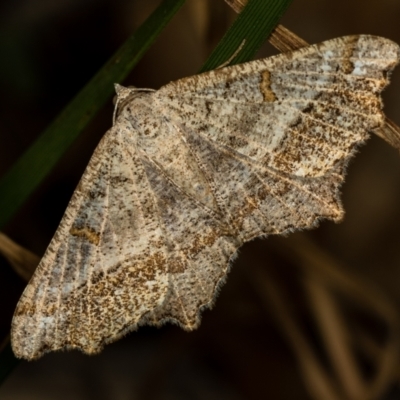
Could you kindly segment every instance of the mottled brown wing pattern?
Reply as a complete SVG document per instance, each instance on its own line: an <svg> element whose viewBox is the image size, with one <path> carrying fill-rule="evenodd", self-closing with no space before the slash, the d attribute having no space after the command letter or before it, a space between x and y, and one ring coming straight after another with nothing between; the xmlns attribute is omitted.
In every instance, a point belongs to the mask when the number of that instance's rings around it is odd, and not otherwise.
<svg viewBox="0 0 400 400"><path fill-rule="evenodd" d="M12 329L14 353L20 357L35 358L47 351L65 348L79 348L88 353L98 352L106 342L113 340L144 314L158 306L163 300L168 288L168 280L166 258L167 238L163 231L159 220L153 193L146 179L143 165L134 153L135 147L131 140L132 135L124 132L123 126L119 125L108 131L97 148L77 188L60 225L33 277L20 300L14 316Z"/></svg>
<svg viewBox="0 0 400 400"><path fill-rule="evenodd" d="M212 140L238 152L265 166L300 176L311 176L322 175L345 156L351 156L351 147L367 138L367 132L383 124L382 106L379 94L388 83L387 75L398 62L398 46L389 40L370 36L350 36L332 40L289 53L179 80L163 87L156 94L161 98L169 96L168 108L173 108L185 125L208 136Z"/></svg>
<svg viewBox="0 0 400 400"><path fill-rule="evenodd" d="M339 221L343 214L338 192L343 180L346 165L358 144L366 139L369 131L384 124L379 93L388 84L387 75L400 59L398 46L386 39L367 36L353 36L333 40L297 51L172 82L153 93L142 93L134 90L124 99L115 124L99 145L34 276L22 296L15 313L12 329L12 345L17 356L32 359L48 351L66 348L78 348L87 353L96 353L106 344L143 324L159 325L167 321L176 322L189 331L199 324L201 310L213 303L218 288L225 279L232 258L243 243L256 237L284 233L315 226L322 217Z"/></svg>

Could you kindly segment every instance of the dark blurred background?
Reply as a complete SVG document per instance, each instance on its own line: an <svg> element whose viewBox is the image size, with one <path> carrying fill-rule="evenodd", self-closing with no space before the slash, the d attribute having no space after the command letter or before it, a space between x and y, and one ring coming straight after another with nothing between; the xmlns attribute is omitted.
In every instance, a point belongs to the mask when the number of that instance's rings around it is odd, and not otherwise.
<svg viewBox="0 0 400 400"><path fill-rule="evenodd" d="M35 362L21 362L0 389L0 399L208 399L400 399L398 380L400 371L398 320L400 316L400 154L376 136L372 138L351 163L343 190L343 201L347 216L340 225L325 221L314 231L252 242L243 247L212 311L204 312L201 327L189 334L172 325L158 329L145 327L108 347L99 356L89 357L76 352L50 354ZM1 0L0 9L0 176L22 154L71 99L160 2L151 0ZM196 73L236 15L222 0L188 0L124 84L155 88L173 80ZM56 228L72 193L97 143L111 124L113 107L111 100L64 156L52 173L7 226L5 231L12 239L38 255L42 255ZM400 2L396 0L295 0L280 22L311 44L343 35L365 33L383 36L400 43ZM0 255L0 341L8 334L13 310L25 284ZM392 75L392 84L384 93L385 113L400 126L400 68ZM278 53L267 43L257 55L263 57ZM321 256L315 262L310 259L316 254Z"/></svg>

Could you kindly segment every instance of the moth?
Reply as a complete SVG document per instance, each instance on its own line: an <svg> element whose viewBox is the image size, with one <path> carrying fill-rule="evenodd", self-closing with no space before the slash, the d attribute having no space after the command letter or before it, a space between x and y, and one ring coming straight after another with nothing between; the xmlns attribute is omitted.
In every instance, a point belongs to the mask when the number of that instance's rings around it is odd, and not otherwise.
<svg viewBox="0 0 400 400"><path fill-rule="evenodd" d="M347 163L372 130L381 128L385 122L380 94L387 84L389 75L399 60L399 46L384 38L363 35L339 38L291 52L182 79L168 84L155 91L117 87L116 121L98 145L52 240L17 306L12 324L12 346L17 358L35 359L50 351L65 349L79 349L88 354L98 353L103 347L142 325L160 325L172 321L188 331L199 326L201 311L214 303L216 293L224 282L235 254L242 244L257 237L315 227L321 219L340 221L343 216L339 193Z"/></svg>

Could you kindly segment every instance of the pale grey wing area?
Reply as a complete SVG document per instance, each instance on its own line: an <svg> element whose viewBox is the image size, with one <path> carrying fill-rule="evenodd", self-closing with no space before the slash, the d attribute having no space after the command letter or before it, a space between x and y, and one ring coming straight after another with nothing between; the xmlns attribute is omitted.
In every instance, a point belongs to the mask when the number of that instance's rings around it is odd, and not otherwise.
<svg viewBox="0 0 400 400"><path fill-rule="evenodd" d="M338 199L332 195L332 188L341 181L334 172L330 180L325 177L307 178L292 176L259 166L240 154L216 143L203 134L183 125L181 119L169 113L169 107L154 103L152 94L148 106L159 118L153 118L154 124L142 135L138 137L138 152L157 202L158 212L165 234L169 239L170 255L168 267L169 273L169 289L164 301L151 312L145 315L139 323L159 325L167 321L175 322L189 331L199 325L201 310L212 305L219 288L226 278L230 263L238 248L246 241L256 237L276 233L284 233L314 225L319 217L338 219L341 215Z"/></svg>
<svg viewBox="0 0 400 400"><path fill-rule="evenodd" d="M154 196L142 164L135 151L134 132L125 130L126 123L121 123L106 133L96 150L73 196L57 231L17 306L12 323L12 345L16 356L31 359L39 357L45 352L65 348L78 348L87 353L95 353L101 350L104 344L115 340L129 330L133 329L142 316L162 303L168 291L167 261L168 254L164 233L161 228Z"/></svg>
<svg viewBox="0 0 400 400"><path fill-rule="evenodd" d="M171 178L170 171L161 164L144 155L142 161L144 165L156 198L160 217L164 227L165 234L169 239L170 251L171 255L168 266L169 274L169 289L163 303L144 316L140 324L160 325L168 321L178 323L183 329L190 330L196 328L200 321L200 310L211 305L217 289L225 279L229 266L229 261L243 242L238 238L236 234L220 215L195 199L185 188L180 186Z"/></svg>
<svg viewBox="0 0 400 400"><path fill-rule="evenodd" d="M212 305L219 287L225 280L231 261L239 247L246 241L259 236L276 233L289 232L296 228L306 228L316 223L316 209L320 216L339 218L337 199L332 200L332 186L338 182L337 176L333 176L331 182L321 178L310 179L286 177L250 164L244 159L198 134L178 127L165 115L164 121L157 128L160 136L153 138L153 143L159 141L157 154L153 154L142 142L141 160L156 198L165 233L170 240L170 253L174 255L169 260L169 290L164 302L152 312L145 315L139 323L159 325L167 321L177 322L182 327L189 330L196 328L200 321L201 310ZM186 170L181 171L182 176L178 175L179 159L173 166L168 162L176 154L185 155ZM193 180L187 180L193 175L192 166L202 175ZM210 201L204 194L211 191L214 200ZM200 188L199 183L207 182L207 188ZM185 185L180 184L179 178L185 180ZM302 197L299 202L299 191Z"/></svg>
<svg viewBox="0 0 400 400"><path fill-rule="evenodd" d="M137 138L137 151L156 202L157 214L165 236L168 240L168 290L164 301L140 319L139 324L160 325L167 321L175 322L187 330L195 329L199 322L201 309L212 304L217 289L226 276L229 266L229 261L243 242L234 229L226 223L225 210L219 209L219 200L215 194L215 189L208 173L209 168L197 155L198 150L189 145L185 134L177 129L162 108L158 108L153 93L133 101L131 105L126 111L130 116L133 126L143 127Z"/></svg>
<svg viewBox="0 0 400 400"><path fill-rule="evenodd" d="M399 60L399 46L387 39L371 36L350 36L332 40L292 52L179 80L162 87L157 93L160 98L169 97L168 105L182 121L183 126L200 133L215 143L246 157L260 166L270 168L278 172L302 177L323 176L335 169L338 174L343 172L335 166L340 165L353 154L352 149L367 138L368 132L383 125L384 118L379 94L388 83L388 76Z"/></svg>

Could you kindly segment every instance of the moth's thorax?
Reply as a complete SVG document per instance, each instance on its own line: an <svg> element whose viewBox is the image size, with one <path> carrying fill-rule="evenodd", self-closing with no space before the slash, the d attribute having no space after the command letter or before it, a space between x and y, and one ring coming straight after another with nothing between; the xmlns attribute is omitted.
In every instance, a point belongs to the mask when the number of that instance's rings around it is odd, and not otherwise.
<svg viewBox="0 0 400 400"><path fill-rule="evenodd" d="M125 119L132 127L136 149L140 155L142 162L156 163L160 174L164 174L186 193L211 210L218 211L218 207L209 183L197 160L191 153L191 147L183 130L188 129L181 126L182 121L170 106L170 102L160 101L156 94L142 92L126 99L117 120Z"/></svg>

